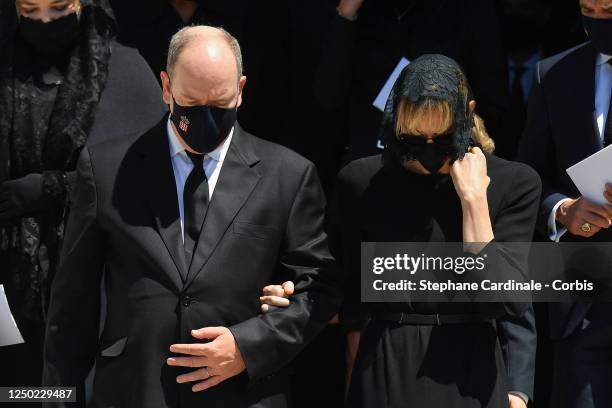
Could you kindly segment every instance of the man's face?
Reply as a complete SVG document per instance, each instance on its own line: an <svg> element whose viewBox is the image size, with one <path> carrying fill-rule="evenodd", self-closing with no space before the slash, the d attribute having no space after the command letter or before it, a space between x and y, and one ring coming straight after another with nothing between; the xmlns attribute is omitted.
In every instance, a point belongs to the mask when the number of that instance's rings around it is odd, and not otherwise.
<svg viewBox="0 0 612 408"><path fill-rule="evenodd" d="M234 55L229 48L217 43L197 42L185 48L179 57L171 77L166 72L162 72L163 97L166 104L173 108L173 97L180 106L190 106L205 105L223 108L234 108L240 106L242 99L242 89L246 81L244 76L239 79Z"/></svg>
<svg viewBox="0 0 612 408"><path fill-rule="evenodd" d="M612 19L612 0L580 0L580 6L582 15L593 18L600 19Z"/></svg>
<svg viewBox="0 0 612 408"><path fill-rule="evenodd" d="M18 15L36 20L40 20L46 23L76 12L76 13L80 13L81 3L77 0L16 0L15 3Z"/></svg>

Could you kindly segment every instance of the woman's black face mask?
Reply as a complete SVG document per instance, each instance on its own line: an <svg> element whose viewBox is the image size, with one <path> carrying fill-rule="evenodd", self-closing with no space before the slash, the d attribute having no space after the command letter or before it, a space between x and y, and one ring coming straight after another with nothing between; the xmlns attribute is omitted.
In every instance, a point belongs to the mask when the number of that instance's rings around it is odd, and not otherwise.
<svg viewBox="0 0 612 408"><path fill-rule="evenodd" d="M398 142L396 146L399 154L409 160L418 160L427 171L432 174L436 174L444 165L447 161L455 156L454 137L454 132L448 132L434 137L430 141L423 137L418 135L402 134L398 136Z"/></svg>
<svg viewBox="0 0 612 408"><path fill-rule="evenodd" d="M19 25L19 33L24 42L31 46L39 55L52 59L63 56L69 52L74 46L79 35L79 21L76 11L69 14L45 23L41 20L32 19L21 15Z"/></svg>

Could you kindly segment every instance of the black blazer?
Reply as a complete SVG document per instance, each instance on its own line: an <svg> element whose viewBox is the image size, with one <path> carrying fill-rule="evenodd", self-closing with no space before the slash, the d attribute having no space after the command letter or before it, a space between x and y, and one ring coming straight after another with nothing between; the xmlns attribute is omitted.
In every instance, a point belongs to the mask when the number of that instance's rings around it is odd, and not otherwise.
<svg viewBox="0 0 612 408"><path fill-rule="evenodd" d="M291 151L248 134L237 125L210 204L190 269L184 265L177 197L166 132L167 115L157 126L141 136L104 143L84 149L78 167L78 177L59 270L52 289L45 348L44 384L48 386L74 386L82 383L95 360L96 368L93 396L94 407L154 408L159 407L285 407L287 403L287 376L278 373L319 332L336 312L340 299L339 286L323 229L324 199L314 165ZM233 332L246 364L246 371L205 392L193 393L190 385L177 385L175 377L183 371L165 365L171 343L194 342L189 330L208 326L227 326ZM263 285L292 279L297 285L290 307L260 315L259 297ZM108 306L103 332L98 340L100 287L103 266Z"/></svg>
<svg viewBox="0 0 612 408"><path fill-rule="evenodd" d="M537 80L533 87L529 98L527 123L519 148L518 159L532 166L541 176L543 187L542 198L537 225L538 232L546 237L548 236L547 222L554 205L561 199L566 197L575 198L581 195L567 174L566 169L598 151L604 146L596 124L595 109L595 75L597 50L588 42L544 60L538 64ZM564 303L550 305L552 338L565 338L579 327L590 307L589 303ZM604 230L592 237L590 241L612 241L612 231ZM583 238L566 233L561 241L584 241Z"/></svg>

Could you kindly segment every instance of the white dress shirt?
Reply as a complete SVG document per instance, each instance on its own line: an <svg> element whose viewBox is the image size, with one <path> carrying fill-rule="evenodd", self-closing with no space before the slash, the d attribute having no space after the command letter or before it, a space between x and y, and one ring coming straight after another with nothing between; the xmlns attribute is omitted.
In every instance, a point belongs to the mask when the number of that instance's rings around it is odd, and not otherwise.
<svg viewBox="0 0 612 408"><path fill-rule="evenodd" d="M181 228L184 236L184 211L183 194L185 183L193 168L193 164L191 160L187 155L185 149L177 137L171 123L168 119L167 128L171 159L175 180L179 209ZM232 139L234 129L233 127L227 138L213 151L205 155L203 165L206 176L208 180L209 192L209 203L212 198L215 187L219 177L220 172Z"/></svg>
<svg viewBox="0 0 612 408"><path fill-rule="evenodd" d="M606 122L612 95L612 67L608 62L612 57L604 54L599 54L596 61L595 84L595 115L599 134L603 141ZM566 198L559 201L553 208L549 216L548 222L549 238L558 243L560 239L567 231L566 227L561 226L557 229L556 217L556 213L560 205L565 202L572 199Z"/></svg>

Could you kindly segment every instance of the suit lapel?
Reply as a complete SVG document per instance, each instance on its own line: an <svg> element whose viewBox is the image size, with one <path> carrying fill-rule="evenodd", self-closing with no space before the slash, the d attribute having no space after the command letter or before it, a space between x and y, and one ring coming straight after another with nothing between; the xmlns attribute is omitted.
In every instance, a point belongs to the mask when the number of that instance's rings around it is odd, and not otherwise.
<svg viewBox="0 0 612 408"><path fill-rule="evenodd" d="M185 265L185 258L176 187L169 149L166 128L167 116L152 130L146 146L142 179L147 181L146 191L149 195L148 200L154 215L156 227L175 265L183 283L187 276L187 269Z"/></svg>
<svg viewBox="0 0 612 408"><path fill-rule="evenodd" d="M574 136L583 139L578 143L572 142L572 146L579 150L575 152L579 160L592 154L601 149L602 144L596 123L595 102L595 68L597 52L592 46L588 45L579 49L576 61L577 62L571 69L571 75L567 78L574 78L570 81L566 81L570 92L564 91L565 95L570 95L574 101L579 101L579 103L568 101L565 97L558 101L566 107L565 117L573 117L572 122L577 125Z"/></svg>
<svg viewBox="0 0 612 408"><path fill-rule="evenodd" d="M261 176L255 167L259 160L254 154L250 145L249 135L245 134L236 123L231 143L221 168L220 175L214 190L194 253L193 259L190 266L185 286L190 285L197 276L210 257L216 247L238 212L245 203L260 180Z"/></svg>

